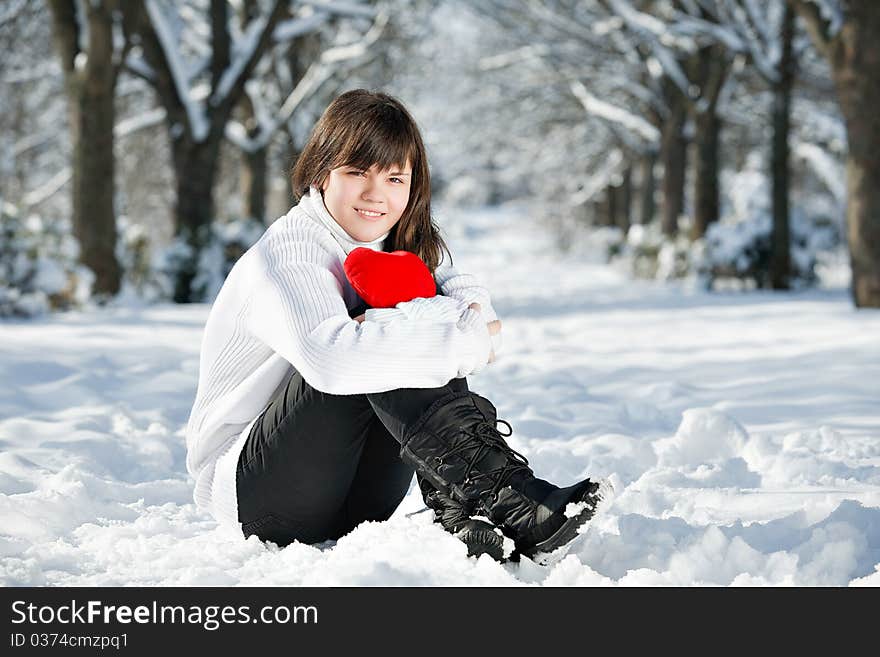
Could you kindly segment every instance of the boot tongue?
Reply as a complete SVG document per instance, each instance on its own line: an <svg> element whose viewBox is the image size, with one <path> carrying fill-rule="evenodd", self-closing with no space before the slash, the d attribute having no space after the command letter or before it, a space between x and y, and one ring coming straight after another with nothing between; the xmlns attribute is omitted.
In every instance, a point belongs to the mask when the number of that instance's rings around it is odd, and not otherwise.
<svg viewBox="0 0 880 657"><path fill-rule="evenodd" d="M538 503L543 504L554 493L560 489L548 481L534 477L531 473L524 471L515 473L512 477L510 484L512 488Z"/></svg>
<svg viewBox="0 0 880 657"><path fill-rule="evenodd" d="M546 497L544 503L547 507L559 512L563 512L567 504L580 502L587 494L592 492L598 487L589 478L574 485L563 488L558 488Z"/></svg>
<svg viewBox="0 0 880 657"><path fill-rule="evenodd" d="M487 399L471 391L471 397L474 403L490 424L495 425L497 420L497 411L494 405Z"/></svg>

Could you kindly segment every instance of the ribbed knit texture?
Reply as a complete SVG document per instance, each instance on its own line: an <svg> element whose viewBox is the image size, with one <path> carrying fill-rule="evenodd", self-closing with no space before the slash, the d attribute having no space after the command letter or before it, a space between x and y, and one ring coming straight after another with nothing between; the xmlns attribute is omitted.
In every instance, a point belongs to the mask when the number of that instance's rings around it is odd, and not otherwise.
<svg viewBox="0 0 880 657"><path fill-rule="evenodd" d="M338 225L326 209L320 192L313 187L286 215L276 220L232 268L210 311L202 339L198 389L186 430L187 468L196 481L193 499L200 508L207 510L222 524L239 527L236 488L236 464L253 422L288 379L294 367L313 388L336 395L377 392L401 388L433 388L482 369L488 359L492 343L485 323L497 319L487 291L473 277L441 264L434 273L443 295L460 301L463 308L474 301L482 306L482 314L466 309L457 321L449 318L449 301L439 298L419 300L420 312L398 313L390 309L385 321L353 321L348 311L363 303L344 275L343 263L348 252L361 246L381 251L386 234L371 242L356 242ZM434 307L438 318L425 321Z"/></svg>

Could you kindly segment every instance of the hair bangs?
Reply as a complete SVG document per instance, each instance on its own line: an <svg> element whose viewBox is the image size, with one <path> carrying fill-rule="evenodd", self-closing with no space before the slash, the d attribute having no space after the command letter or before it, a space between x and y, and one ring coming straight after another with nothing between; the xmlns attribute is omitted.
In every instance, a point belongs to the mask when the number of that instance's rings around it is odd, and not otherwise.
<svg viewBox="0 0 880 657"><path fill-rule="evenodd" d="M407 126L405 118L389 111L385 116L375 117L356 126L352 129L341 149L335 166L351 166L366 171L375 164L382 172L395 168L403 171L407 164L415 166L414 153L417 149L417 143Z"/></svg>

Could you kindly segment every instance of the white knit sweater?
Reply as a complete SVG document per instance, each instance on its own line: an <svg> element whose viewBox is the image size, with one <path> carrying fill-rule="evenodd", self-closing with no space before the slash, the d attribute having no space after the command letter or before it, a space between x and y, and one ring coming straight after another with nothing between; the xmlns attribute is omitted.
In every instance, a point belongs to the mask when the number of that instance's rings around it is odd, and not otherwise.
<svg viewBox="0 0 880 657"><path fill-rule="evenodd" d="M400 388L430 388L483 369L493 344L485 323L497 319L487 291L471 276L441 264L434 274L444 296L416 300L393 309L370 310L362 323L349 318L349 310L363 302L346 278L342 264L350 251L359 246L380 250L387 233L371 242L355 242L328 213L319 190L313 187L288 213L274 222L254 245L234 265L211 308L202 339L198 388L186 430L187 470L195 479L194 500L199 507L209 511L219 523L239 528L236 488L236 465L252 424L288 379L294 368L317 390L338 395L377 392ZM472 301L482 305L482 314L466 308Z"/></svg>

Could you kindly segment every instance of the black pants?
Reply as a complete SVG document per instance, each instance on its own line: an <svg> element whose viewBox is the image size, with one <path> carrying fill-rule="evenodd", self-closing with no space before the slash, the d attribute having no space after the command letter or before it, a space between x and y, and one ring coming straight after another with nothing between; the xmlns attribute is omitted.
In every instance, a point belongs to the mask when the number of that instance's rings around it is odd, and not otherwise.
<svg viewBox="0 0 880 657"><path fill-rule="evenodd" d="M283 546L297 540L303 543L314 543L341 537L365 520L387 520L407 494L414 472L414 468L400 459L400 442L407 426L418 418L432 402L449 393L469 390L465 378L457 378L436 389L400 389L379 393L348 395L325 394L311 387L298 372L294 373L253 426L239 459L236 480L239 518L245 537L253 534Z"/></svg>

